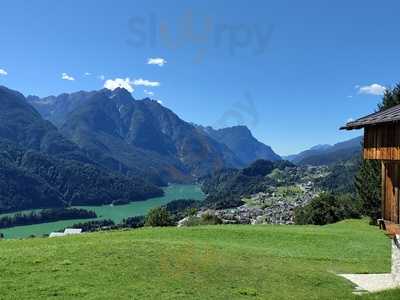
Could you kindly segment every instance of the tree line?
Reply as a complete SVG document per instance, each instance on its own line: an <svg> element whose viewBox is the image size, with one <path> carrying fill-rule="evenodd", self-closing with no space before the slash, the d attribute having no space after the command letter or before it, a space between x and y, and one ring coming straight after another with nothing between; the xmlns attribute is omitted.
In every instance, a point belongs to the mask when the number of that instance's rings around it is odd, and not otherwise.
<svg viewBox="0 0 400 300"><path fill-rule="evenodd" d="M50 222L58 221L62 220L81 219L87 219L98 218L95 212L87 210L74 208L55 208L53 209L44 209L39 211L35 211L26 213L16 213L11 215L7 215L0 218L0 228L7 228L17 226L31 225Z"/></svg>

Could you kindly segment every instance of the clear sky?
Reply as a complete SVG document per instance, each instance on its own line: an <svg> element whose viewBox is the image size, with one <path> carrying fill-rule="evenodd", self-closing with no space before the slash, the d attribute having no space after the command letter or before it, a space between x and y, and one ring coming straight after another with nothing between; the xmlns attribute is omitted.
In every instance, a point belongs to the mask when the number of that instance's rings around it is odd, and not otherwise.
<svg viewBox="0 0 400 300"><path fill-rule="evenodd" d="M134 98L150 97L161 101L185 120L204 125L219 127L240 124L247 124L258 139L273 147L278 154L284 155L298 152L316 144L335 143L361 134L361 132L344 132L337 129L348 120L373 111L381 97L383 87L391 86L400 81L399 1L341 0L217 1L173 1L161 0L157 1L47 0L26 1L14 0L2 0L1 4L0 31L0 83L23 93L44 96L66 92L100 89L107 83L110 88L122 83L133 90ZM148 64L150 58L156 58L152 64Z"/></svg>

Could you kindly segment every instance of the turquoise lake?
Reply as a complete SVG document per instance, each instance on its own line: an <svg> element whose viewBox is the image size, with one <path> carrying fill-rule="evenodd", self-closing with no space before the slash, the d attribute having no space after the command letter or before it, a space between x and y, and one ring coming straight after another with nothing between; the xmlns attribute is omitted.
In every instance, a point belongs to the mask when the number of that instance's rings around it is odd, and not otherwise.
<svg viewBox="0 0 400 300"><path fill-rule="evenodd" d="M143 201L133 202L129 204L118 206L105 205L103 206L81 206L78 208L82 208L95 211L99 219L110 219L117 223L121 222L125 218L135 216L144 215L152 208L157 207L178 199L190 199L203 200L205 196L199 185L171 185L165 188L164 187L165 196L153 198ZM20 238L29 237L30 235L41 236L64 228L72 225L76 223L88 221L89 220L81 220L67 220L55 222L24 226L14 227L0 230L5 236L5 238Z"/></svg>

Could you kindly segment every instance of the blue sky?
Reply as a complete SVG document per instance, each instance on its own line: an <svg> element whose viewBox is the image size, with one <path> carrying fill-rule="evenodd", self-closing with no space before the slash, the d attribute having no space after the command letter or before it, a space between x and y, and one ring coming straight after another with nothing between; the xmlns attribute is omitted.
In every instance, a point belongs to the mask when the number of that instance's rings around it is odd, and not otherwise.
<svg viewBox="0 0 400 300"><path fill-rule="evenodd" d="M400 22L398 15L400 5L399 1L330 1L326 0L300 1L289 0L269 1L93 1L38 0L34 1L4 0L1 5L2 13L0 20L0 84L28 94L43 96L81 90L101 89L108 79L110 88L117 83L116 78L129 83L136 98L144 98L148 94L170 108L185 120L204 125L225 126L241 123L248 125L258 139L270 145L281 155L295 153L316 144L335 143L361 134L361 132L344 132L337 129L348 120L373 111L381 97L382 87L388 87L400 81L400 41L398 37ZM167 62L163 65L148 64L149 58L162 58Z"/></svg>

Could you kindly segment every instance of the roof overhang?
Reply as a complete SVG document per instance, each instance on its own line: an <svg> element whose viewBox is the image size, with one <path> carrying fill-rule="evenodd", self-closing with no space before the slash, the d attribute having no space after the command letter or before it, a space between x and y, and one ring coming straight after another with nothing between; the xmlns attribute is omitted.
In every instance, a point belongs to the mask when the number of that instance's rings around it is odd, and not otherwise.
<svg viewBox="0 0 400 300"><path fill-rule="evenodd" d="M376 112L372 114L362 117L354 121L348 123L344 126L340 127L340 130L348 130L359 129L371 126L381 125L385 124L396 123L400 121L400 104L385 110Z"/></svg>

